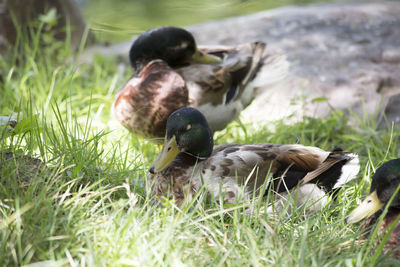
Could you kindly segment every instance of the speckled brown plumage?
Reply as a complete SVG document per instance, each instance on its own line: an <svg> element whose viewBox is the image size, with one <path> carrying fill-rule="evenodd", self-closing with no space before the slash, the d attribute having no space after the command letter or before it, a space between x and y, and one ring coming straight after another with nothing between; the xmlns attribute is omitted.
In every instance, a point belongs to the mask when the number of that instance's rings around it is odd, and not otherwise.
<svg viewBox="0 0 400 267"><path fill-rule="evenodd" d="M203 180L207 191L214 197L218 199L221 190L224 195L224 203L231 203L248 199L252 196L254 189L259 190L266 179L285 177L280 183L274 182L274 190L281 192L285 190L284 182L289 189L296 186L303 177L310 173L316 173L309 181L330 189L335 188L341 174L342 166L353 161L357 170L342 183L352 180L358 171L358 157L341 151L341 157L338 157L338 152L327 152L315 147L310 147L299 145L284 145L268 144L246 145L231 145L220 145L215 147L210 157L206 159L198 159L181 152L169 167L158 173L148 175L148 180L152 185L152 195L158 198L163 197L175 198L177 203L181 204L190 199L203 185ZM324 167L328 161L330 168L322 172L314 172L319 169ZM329 171L336 168L337 172L332 175L324 176ZM336 163L331 165L332 159Z"/></svg>
<svg viewBox="0 0 400 267"><path fill-rule="evenodd" d="M397 222L396 226L391 233L387 241L384 245L383 250L395 257L400 258L400 222ZM396 208L389 208L388 212L378 230L378 234L379 238L383 238L388 232L391 225L396 219L400 214L400 209ZM368 233L371 233L381 214L381 212L378 212L371 217L367 219L363 226L365 233L364 237L368 239Z"/></svg>
<svg viewBox="0 0 400 267"><path fill-rule="evenodd" d="M166 121L171 112L188 104L188 94L183 79L171 68L163 61L157 60L150 63L140 72L139 76L131 79L125 87L117 96L113 106L114 116L130 131L148 138L155 137L162 137L165 133L165 129Z"/></svg>
<svg viewBox="0 0 400 267"><path fill-rule="evenodd" d="M162 179L158 179L158 176L149 175L148 179L150 183L151 193L152 196L157 196L158 200L164 197L169 197L169 200L175 198L177 205L181 205L185 202L185 198L190 201L191 197L195 194L196 190L194 185L189 178L191 174L190 172L195 164L196 164L196 160L192 157L184 153L181 153L170 166L163 173Z"/></svg>

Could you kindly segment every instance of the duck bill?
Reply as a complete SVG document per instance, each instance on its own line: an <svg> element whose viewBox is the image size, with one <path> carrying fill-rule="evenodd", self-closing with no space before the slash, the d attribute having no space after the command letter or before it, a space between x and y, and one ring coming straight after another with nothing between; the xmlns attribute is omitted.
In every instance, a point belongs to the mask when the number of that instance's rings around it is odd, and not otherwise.
<svg viewBox="0 0 400 267"><path fill-rule="evenodd" d="M378 198L376 191L374 191L366 197L364 201L356 208L351 212L347 219L347 223L356 223L360 221L365 218L367 218L371 216L383 207L384 205Z"/></svg>
<svg viewBox="0 0 400 267"><path fill-rule="evenodd" d="M157 173L162 171L168 167L180 152L180 151L177 145L175 136L174 136L170 139L165 141L161 152L157 158L153 163L151 168L150 169L152 173Z"/></svg>
<svg viewBox="0 0 400 267"><path fill-rule="evenodd" d="M219 57L207 54L197 49L196 48L196 52L193 54L192 59L192 63L205 64L218 64L222 63L222 61Z"/></svg>

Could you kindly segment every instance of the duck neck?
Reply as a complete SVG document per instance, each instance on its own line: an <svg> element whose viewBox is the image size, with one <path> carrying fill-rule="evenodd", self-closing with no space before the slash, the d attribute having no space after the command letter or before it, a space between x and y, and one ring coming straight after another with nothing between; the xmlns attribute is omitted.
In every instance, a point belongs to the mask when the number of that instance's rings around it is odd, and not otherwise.
<svg viewBox="0 0 400 267"><path fill-rule="evenodd" d="M185 152L180 152L182 153L179 153L178 157L186 162L191 163L189 164L193 165L201 161L203 161L207 159L206 157L199 157L189 153Z"/></svg>

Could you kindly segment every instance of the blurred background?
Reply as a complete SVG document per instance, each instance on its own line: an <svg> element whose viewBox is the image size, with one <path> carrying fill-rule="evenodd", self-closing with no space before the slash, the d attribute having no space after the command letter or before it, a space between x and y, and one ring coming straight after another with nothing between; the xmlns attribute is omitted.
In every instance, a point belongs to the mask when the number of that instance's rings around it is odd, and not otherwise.
<svg viewBox="0 0 400 267"><path fill-rule="evenodd" d="M213 0L205 0L201 1L195 0L107 0L77 0L86 21L90 26L99 41L117 42L129 39L135 34L139 34L145 30L158 26L163 25L185 26L213 20L219 20L224 18L237 16L289 5L302 5L310 3L329 2L321 0Z"/></svg>
<svg viewBox="0 0 400 267"><path fill-rule="evenodd" d="M128 54L132 38L151 28L163 25L170 25L187 28L195 36L197 44L209 44L230 45L253 41L265 41L268 45L267 53L287 63L289 75L284 84L277 84L278 90L264 90L276 92L276 96L268 94L258 98L247 110L249 118L262 120L266 117L258 111L268 102L275 112L269 112L268 119L272 120L290 116L297 119L302 119L303 114L296 111L308 109L306 115L323 117L330 113L332 107L346 110L351 107L357 114L377 114L384 110L387 117L392 108L395 120L400 121L397 110L400 102L400 64L400 1L365 1L283 0L206 0L200 1L188 0L0 0L0 53L5 57L11 55L9 48L18 43L18 37L24 36L24 44L34 41L41 47L46 47L62 58L59 50L60 46L70 47L79 57L77 62L92 64L96 55L115 59L119 63L128 63ZM120 64L120 72L125 76L117 86L122 86L131 73L130 69L124 74L124 64ZM239 16L266 11L271 11L243 18ZM9 67L5 66L3 72L7 74ZM294 97L298 100L294 106ZM395 103L387 107L387 103ZM378 121L383 122L380 115ZM223 20L235 17L237 19ZM325 101L312 101L318 99Z"/></svg>

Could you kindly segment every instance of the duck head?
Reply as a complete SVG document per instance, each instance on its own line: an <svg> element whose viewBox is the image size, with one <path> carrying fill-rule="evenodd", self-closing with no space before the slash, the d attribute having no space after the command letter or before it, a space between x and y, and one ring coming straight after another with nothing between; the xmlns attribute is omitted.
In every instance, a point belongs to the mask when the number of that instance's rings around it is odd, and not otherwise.
<svg viewBox="0 0 400 267"><path fill-rule="evenodd" d="M169 26L167 27L160 27L149 30L140 35L133 43L130 49L129 56L131 64L137 74L150 60L160 59L168 63L172 68L179 67L195 63L204 64L216 64L221 63L221 59L215 56L209 55L197 49L196 43L192 34L184 29Z"/></svg>
<svg viewBox="0 0 400 267"><path fill-rule="evenodd" d="M213 150L213 135L203 114L197 110L192 108L182 108L172 113L168 118L166 126L166 132L165 141L161 152L157 158L153 163L149 171L152 173L157 173L162 171L170 165L179 153L183 152L197 158L202 159L209 157Z"/></svg>
<svg viewBox="0 0 400 267"><path fill-rule="evenodd" d="M347 223L355 223L365 218L367 218L373 215L387 204L397 189L400 184L400 159L395 159L384 163L376 172L373 176L369 195L365 199L357 208L353 210L347 219ZM400 193L398 193L394 198L390 204L390 207L400 207Z"/></svg>

